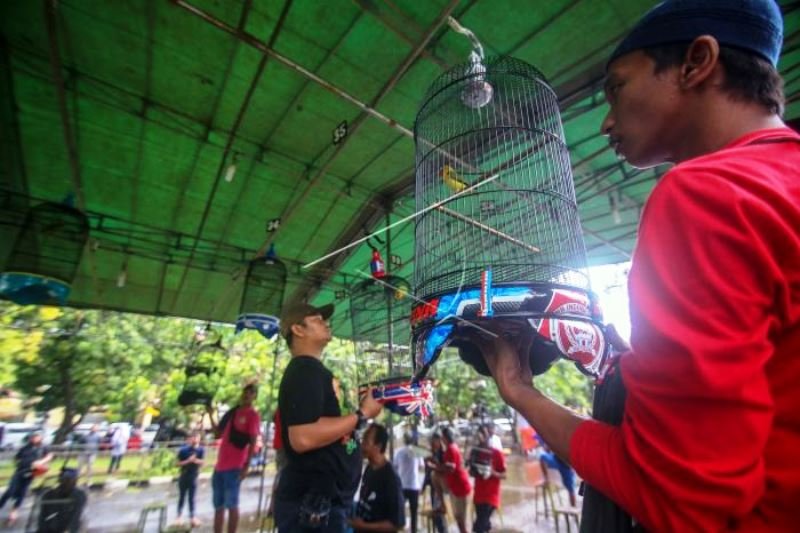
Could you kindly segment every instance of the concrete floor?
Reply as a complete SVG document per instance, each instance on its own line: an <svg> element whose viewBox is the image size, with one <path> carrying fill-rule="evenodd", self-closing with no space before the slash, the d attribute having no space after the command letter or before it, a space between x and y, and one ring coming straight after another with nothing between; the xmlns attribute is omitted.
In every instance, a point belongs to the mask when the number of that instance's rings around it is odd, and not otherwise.
<svg viewBox="0 0 800 533"><path fill-rule="evenodd" d="M86 530L91 533L125 533L135 531L141 510L145 506L160 503L167 503L167 523L171 524L176 518L177 487L174 482L140 489L129 489L91 491L87 508L84 514ZM535 507L537 497L534 487L541 475L537 464L516 457L509 460L509 475L503 486L503 506L500 513L496 513L493 521L496 531L514 531L526 533L555 531L553 518L537 517ZM240 508L242 512L242 522L239 529L242 533L259 531L255 518L259 497L260 477L250 477L243 483L240 496ZM210 481L206 479L199 482L197 498L198 516L203 524L194 530L199 533L210 532L213 515ZM8 508L0 512L0 530L16 533L24 533L33 498L29 496L26 500L18 524L13 528L4 527ZM145 532L157 532L157 521L152 514ZM265 480L265 493L267 498L271 488L271 477ZM450 531L457 531L451 523Z"/></svg>

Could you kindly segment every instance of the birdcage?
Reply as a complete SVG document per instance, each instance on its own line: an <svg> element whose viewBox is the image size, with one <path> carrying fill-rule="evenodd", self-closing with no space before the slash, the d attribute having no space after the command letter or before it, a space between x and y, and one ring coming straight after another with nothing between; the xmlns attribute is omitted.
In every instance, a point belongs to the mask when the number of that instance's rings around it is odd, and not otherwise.
<svg viewBox="0 0 800 533"><path fill-rule="evenodd" d="M192 349L189 360L184 369L185 381L177 400L178 404L184 407L194 405L210 406L218 388L225 368L226 360L226 351L221 342L221 337L212 343L198 344Z"/></svg>
<svg viewBox="0 0 800 533"><path fill-rule="evenodd" d="M470 61L443 74L430 86L415 121L417 213L414 291L417 301L411 315L414 338L415 366L422 376L452 338L454 329L460 324L503 319L528 321L553 350L549 362L559 355L592 360L583 370L595 373L606 349L586 270L587 262L568 154L555 93L538 70L523 62L509 57L484 59L473 53ZM469 346L462 346L462 358L487 372L481 356L477 360ZM550 366L539 357L536 368Z"/></svg>
<svg viewBox="0 0 800 533"><path fill-rule="evenodd" d="M430 413L431 391L428 381L419 382L412 379L409 354L410 331L407 319L411 311L410 284L399 276L385 275L377 279L365 279L350 290L350 314L352 322L352 335L358 359L360 394L364 394L369 386L375 387L374 396L393 412L402 415L417 414L425 417Z"/></svg>
<svg viewBox="0 0 800 533"><path fill-rule="evenodd" d="M387 275L380 279L365 279L351 288L350 293L350 311L352 323L353 339L358 343L368 342L375 346L386 345L389 341L389 325L392 324L392 343L401 346L408 346L410 338L410 331L407 320L411 309L410 284L404 279L398 276Z"/></svg>
<svg viewBox="0 0 800 533"><path fill-rule="evenodd" d="M249 262L239 313L236 324L236 333L244 329L251 329L259 331L266 338L273 338L279 332L279 316L282 308L287 276L286 266L275 255L273 248L264 256L255 259Z"/></svg>
<svg viewBox="0 0 800 533"><path fill-rule="evenodd" d="M82 257L83 250L89 235L89 225L86 215L78 209L65 204L46 202L29 209L9 255L3 272L0 276L0 297L22 305L33 304L63 305L67 300Z"/></svg>

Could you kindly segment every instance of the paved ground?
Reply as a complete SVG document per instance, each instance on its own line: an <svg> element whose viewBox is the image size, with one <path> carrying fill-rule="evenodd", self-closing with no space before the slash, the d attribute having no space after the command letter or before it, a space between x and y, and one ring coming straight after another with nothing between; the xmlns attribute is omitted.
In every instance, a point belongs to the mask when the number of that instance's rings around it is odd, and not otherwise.
<svg viewBox="0 0 800 533"><path fill-rule="evenodd" d="M174 482L144 489L105 490L91 492L88 506L84 516L89 533L125 533L135 531L142 507L156 503L167 503L168 523L172 523L176 517L177 488ZM502 509L493 522L498 530L526 533L555 531L552 517L547 519L542 516L537 519L535 506L537 495L533 486L538 480L540 475L535 464L519 459L512 459L509 465L509 478L504 484ZM240 499L243 516L241 532L258 532L255 516L259 499L260 478L252 477L244 481ZM210 532L213 512L211 506L211 490L209 480L201 480L197 496L198 516L203 522L202 526L194 530L198 533ZM20 521L15 528L0 528L15 533L23 533L33 499L29 497L23 509ZM157 526L155 516L149 522L145 532L157 532ZM271 486L271 478L265 479L265 494L269 493ZM7 508L0 512L0 517L4 522ZM452 524L449 531L456 531Z"/></svg>

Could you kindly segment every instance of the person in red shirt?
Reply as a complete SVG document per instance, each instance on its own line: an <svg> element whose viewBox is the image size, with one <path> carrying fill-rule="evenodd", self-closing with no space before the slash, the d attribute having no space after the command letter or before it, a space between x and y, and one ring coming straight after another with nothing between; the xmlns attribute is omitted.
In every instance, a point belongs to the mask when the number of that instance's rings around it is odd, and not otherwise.
<svg viewBox="0 0 800 533"><path fill-rule="evenodd" d="M467 472L463 465L462 455L455 441L452 428L446 426L442 431L442 439L445 447L442 464L435 467L434 470L444 475L444 482L449 494L452 510L460 533L466 533L466 521L467 499L472 489Z"/></svg>
<svg viewBox="0 0 800 533"><path fill-rule="evenodd" d="M132 434L128 440L127 446L128 450L141 450L143 440L139 430L133 430Z"/></svg>
<svg viewBox="0 0 800 533"><path fill-rule="evenodd" d="M238 527L239 513L239 493L241 481L247 476L250 463L255 451L256 441L260 431L260 418L253 405L259 391L254 383L243 388L239 405L231 409L220 422L221 437L216 465L212 477L212 487L214 510L214 533L222 533L226 508L228 512L228 533L235 533Z"/></svg>
<svg viewBox="0 0 800 533"><path fill-rule="evenodd" d="M490 427L482 425L477 432L478 446L471 449L469 462L471 475L475 478L473 502L475 506L476 517L473 526L473 533L488 533L491 529L491 517L494 511L500 506L501 498L501 480L506 478L506 466L503 453L498 449L492 446L490 441L492 433Z"/></svg>
<svg viewBox="0 0 800 533"><path fill-rule="evenodd" d="M782 44L783 25L780 10L773 0L667 0L650 11L621 43L607 66L606 94L610 108L601 128L617 153L635 167L675 163L654 187L643 212L629 280L632 333L630 350L609 330L611 341L623 351L596 392L594 419L588 421L544 396L533 384L529 364L521 358L532 340L527 332L516 335L494 324L495 337L466 331L462 334L480 345L502 397L522 414L560 457L567 459L589 486L584 499L582 531L630 531L639 527L654 531L797 531L796 507L800 494L800 358L800 136L782 123L783 91L776 65Z"/></svg>
<svg viewBox="0 0 800 533"><path fill-rule="evenodd" d="M272 517L274 512L274 500L280 478L281 472L286 463L286 455L283 446L281 423L280 410L276 408L273 418L273 441L272 446L275 451L276 472L273 481L270 501L267 511L267 516Z"/></svg>

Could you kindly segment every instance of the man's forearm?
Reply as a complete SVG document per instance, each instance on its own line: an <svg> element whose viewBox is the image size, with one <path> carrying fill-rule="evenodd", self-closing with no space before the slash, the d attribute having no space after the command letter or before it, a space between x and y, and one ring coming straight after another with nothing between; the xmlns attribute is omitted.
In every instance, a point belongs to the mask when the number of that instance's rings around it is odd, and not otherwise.
<svg viewBox="0 0 800 533"><path fill-rule="evenodd" d="M288 431L289 442L293 450L298 453L303 453L326 446L340 439L354 430L359 418L354 413L339 417L322 417L313 423L293 426L289 426Z"/></svg>
<svg viewBox="0 0 800 533"><path fill-rule="evenodd" d="M254 457L255 453L254 454L255 446L255 442L254 439L248 447L248 454L247 459L244 465L242 470L246 472L247 471L248 471L251 464L252 458Z"/></svg>
<svg viewBox="0 0 800 533"><path fill-rule="evenodd" d="M513 397L512 405L536 430L558 456L565 460L569 460L569 447L571 438L579 424L585 420L570 410L553 401L535 389L523 389Z"/></svg>

